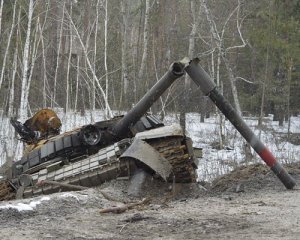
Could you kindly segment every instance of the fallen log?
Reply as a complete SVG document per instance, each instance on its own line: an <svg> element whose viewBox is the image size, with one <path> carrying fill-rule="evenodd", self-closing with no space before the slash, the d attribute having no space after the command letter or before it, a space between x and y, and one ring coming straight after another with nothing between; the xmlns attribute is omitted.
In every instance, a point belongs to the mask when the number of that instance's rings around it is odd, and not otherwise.
<svg viewBox="0 0 300 240"><path fill-rule="evenodd" d="M111 207L109 208L100 209L100 213L118 213L116 214L122 213L139 205L142 205L148 202L149 202L149 200L148 198L144 198L144 199L138 202L127 204L126 204L122 206Z"/></svg>

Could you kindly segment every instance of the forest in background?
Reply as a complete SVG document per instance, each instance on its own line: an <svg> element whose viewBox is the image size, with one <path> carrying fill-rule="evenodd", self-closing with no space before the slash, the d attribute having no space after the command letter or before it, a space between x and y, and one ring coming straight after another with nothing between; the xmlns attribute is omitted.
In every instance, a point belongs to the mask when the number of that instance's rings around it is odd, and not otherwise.
<svg viewBox="0 0 300 240"><path fill-rule="evenodd" d="M166 71L172 62L179 60L186 56L200 58L202 67L207 71L222 92L239 112L257 116L261 118L267 114L274 114L274 120L279 120L280 125L291 116L299 114L300 108L300 45L300 0L226 0L222 1L214 0L79 0L0 0L0 105L2 116L18 118L24 120L38 109L47 107L63 109L66 113L74 111L83 113L87 110L103 109L107 118L112 117L112 110L127 110L142 97ZM215 109L186 76L175 83L150 110L163 117L166 112L200 112L203 117Z"/></svg>

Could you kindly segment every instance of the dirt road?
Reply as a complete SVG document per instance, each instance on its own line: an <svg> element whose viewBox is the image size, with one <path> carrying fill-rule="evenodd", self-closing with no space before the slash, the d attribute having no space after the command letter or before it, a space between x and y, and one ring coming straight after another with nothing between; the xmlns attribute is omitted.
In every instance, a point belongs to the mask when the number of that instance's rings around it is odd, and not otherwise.
<svg viewBox="0 0 300 240"><path fill-rule="evenodd" d="M227 175L215 182L212 186L196 184L187 184L177 185L171 189L172 185L150 180L145 184L137 197L128 197L128 181L113 181L104 185L101 189L114 197L125 201L136 200L147 197L151 202L120 214L109 213L100 215L99 209L121 204L106 199L99 193L99 189L91 189L79 192L59 193L45 197L0 203L0 239L7 239L159 239L300 239L300 165L296 164L288 168L298 184L294 191L286 190L282 184L265 168L259 165L244 168ZM17 206L25 208L29 206L33 210L19 211L13 208ZM12 204L10 208L6 208L8 204Z"/></svg>

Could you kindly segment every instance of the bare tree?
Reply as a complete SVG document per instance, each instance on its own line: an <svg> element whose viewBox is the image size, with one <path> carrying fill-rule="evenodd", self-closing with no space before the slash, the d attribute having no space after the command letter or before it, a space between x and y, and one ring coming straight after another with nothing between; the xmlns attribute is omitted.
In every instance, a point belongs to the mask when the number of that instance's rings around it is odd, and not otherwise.
<svg viewBox="0 0 300 240"><path fill-rule="evenodd" d="M34 7L34 2L35 1L31 0L29 2L28 15L28 19L26 35L24 47L23 58L23 66L22 75L21 90L20 111L20 117L23 121L27 118L28 114L28 96L27 92L28 88L28 75L30 71L29 64L29 55L30 41L31 29L32 19Z"/></svg>
<svg viewBox="0 0 300 240"><path fill-rule="evenodd" d="M113 115L110 107L108 101L107 96L104 91L96 74L90 60L89 59L88 55L87 50L81 38L77 28L69 14L66 11L66 15L67 14L75 34L76 35L79 42L83 51L84 56L88 65L88 67L92 74L101 93L104 100L105 105L107 109L107 117L113 117ZM108 72L105 76L109 74Z"/></svg>
<svg viewBox="0 0 300 240"><path fill-rule="evenodd" d="M122 47L121 45L122 51L121 49L122 53L122 67L121 82L122 86L120 99L120 103L121 103L123 98L123 94L126 96L128 92L128 85L129 87L128 80L128 70L127 65L128 45L128 40L127 42L128 36L127 37L128 27L128 4L126 0L122 0L121 3L121 7L122 21L121 25L122 37Z"/></svg>
<svg viewBox="0 0 300 240"><path fill-rule="evenodd" d="M223 60L226 69L229 76L229 80L233 97L235 107L238 113L241 114L241 109L239 101L238 94L236 86L236 77L235 77L226 54L230 50L239 48L243 48L246 46L246 42L243 37L241 32L242 20L240 23L240 10L241 4L239 0L238 0L237 5L234 9L229 15L226 19L220 31L217 29L217 25L214 19L210 10L207 5L206 0L202 0L201 2L203 6L206 17L209 24L210 30L212 37L212 42L215 47L214 51L216 50L217 54L216 73L215 72L217 85L220 89L222 93L223 89L223 85L220 79L220 72L221 60ZM230 19L231 19L234 14L236 14L236 28L240 39L242 43L240 45L230 46L226 48L225 45L225 32ZM222 114L218 110L219 126L219 140L220 148L223 149L224 139L224 133L223 118ZM212 66L214 66L214 61L212 57Z"/></svg>
<svg viewBox="0 0 300 240"><path fill-rule="evenodd" d="M15 87L15 81L17 69L17 60L18 48L15 48L15 51L13 61L13 69L11 81L10 93L9 96L9 101L8 116L11 117L13 116L14 106Z"/></svg>
<svg viewBox="0 0 300 240"><path fill-rule="evenodd" d="M53 96L51 100L51 107L53 107L53 106L56 101L56 96L57 80L59 64L60 59L61 47L62 42L63 26L64 22L65 8L65 1L63 1L62 14L60 24L59 35L57 51L57 55L56 62L54 78Z"/></svg>
<svg viewBox="0 0 300 240"><path fill-rule="evenodd" d="M265 100L266 90L266 86L268 78L269 66L269 58L270 44L271 38L270 40L271 34L271 11L272 8L271 3L273 1L269 1L268 12L268 42L266 52L265 67L264 76L262 82L262 92L260 108L260 115L258 121L258 126L260 127L259 136L260 138L261 136L261 128L263 123L264 111Z"/></svg>
<svg viewBox="0 0 300 240"><path fill-rule="evenodd" d="M46 25L50 4L49 0L48 0L46 6L45 15L43 24L41 24L40 20L38 23L38 29L40 36L41 45L42 57L43 71L42 69L43 79L43 108L46 108L47 104L47 90L46 92L48 82L47 77L47 67L46 60L45 45L43 33L44 30Z"/></svg>
<svg viewBox="0 0 300 240"><path fill-rule="evenodd" d="M189 41L188 56L190 59L194 58L195 46L195 39L199 26L201 15L201 5L198 10L197 12L195 1L191 0L190 3L190 8L192 19L192 26L191 31L189 37ZM189 92L191 91L191 81L188 75L186 73L184 83L184 87L186 94L184 94L184 100L182 105L181 103L180 120L180 124L183 128L185 131L186 125L185 127L186 117L185 115L190 101L190 96Z"/></svg>
<svg viewBox="0 0 300 240"><path fill-rule="evenodd" d="M108 106L109 108L108 102L108 98L107 100L108 94L109 85L108 82L108 75L107 56L107 41L108 41L107 37L108 19L108 0L106 0L105 3L105 12L104 29L104 49L104 58L105 76L105 94L106 98L105 105L105 116L107 119L108 113Z"/></svg>
<svg viewBox="0 0 300 240"><path fill-rule="evenodd" d="M70 22L69 33L69 48L68 61L67 68L66 85L66 99L65 112L67 113L69 110L69 100L72 94L70 94L70 78L70 68L71 64L72 50L73 43L72 30L72 26ZM70 3L70 9L69 13L71 19L72 17L72 0Z"/></svg>
<svg viewBox="0 0 300 240"><path fill-rule="evenodd" d="M143 77L146 66L146 62L148 54L148 44L149 38L148 40L149 31L149 27L150 9L150 0L144 0L146 1L145 12L144 24L143 39L143 51L141 63L138 75L138 77L139 81Z"/></svg>
<svg viewBox="0 0 300 240"><path fill-rule="evenodd" d="M242 21L240 23L240 18L239 14L241 5L239 0L237 5L235 9L231 12L225 21L223 25L222 29L219 34L215 21L213 19L211 12L206 3L206 0L202 0L202 4L204 8L205 12L210 28L211 33L213 37L214 42L218 51L218 58L217 62L220 64L219 58L221 57L224 63L228 73L235 107L237 111L241 114L241 109L238 97L238 94L236 86L236 78L233 73L232 68L231 69L227 56L226 58L226 53L230 50L238 48L242 48L247 45L241 33ZM237 30L239 34L239 38L243 42L239 45L232 46L225 48L225 31L229 21L235 13L237 14L236 23ZM216 66L219 67L219 65Z"/></svg>
<svg viewBox="0 0 300 240"><path fill-rule="evenodd" d="M2 24L2 16L3 8L4 0L1 0L0 7L0 34L1 36ZM1 42L1 37L0 40Z"/></svg>
<svg viewBox="0 0 300 240"><path fill-rule="evenodd" d="M78 54L77 56L76 72L76 83L75 96L74 107L74 111L78 110L77 109L78 98L79 86L79 81L80 65L80 59ZM93 82L94 83L95 83L94 79ZM95 89L94 90L95 92Z"/></svg>
<svg viewBox="0 0 300 240"><path fill-rule="evenodd" d="M9 117L13 117L14 113L14 107L15 89L15 82L17 70L18 60L18 42L17 40L16 44L13 61L12 70L11 84L9 98L8 116ZM18 17L17 23L18 22L19 24L20 20L21 12L21 8L19 8ZM16 34L16 39L18 39L19 30Z"/></svg>
<svg viewBox="0 0 300 240"><path fill-rule="evenodd" d="M13 34L15 27L15 20L17 0L14 3L13 10L13 14L12 23L9 35L7 42L7 46L6 47L4 56L3 60L1 73L0 78L0 90L1 88L4 76L4 74L6 66L6 62L10 46L11 42L11 38ZM0 18L1 20L1 16L3 1L1 1ZM0 31L1 33L1 28Z"/></svg>
<svg viewBox="0 0 300 240"><path fill-rule="evenodd" d="M31 47L31 56L30 65L28 69L27 80L27 84L25 94L25 100L26 98L28 103L29 94L29 92L31 85L34 68L37 58L39 46L40 43L42 38L42 34L38 35L40 22L40 18L38 15L35 26L35 31L33 43Z"/></svg>
<svg viewBox="0 0 300 240"><path fill-rule="evenodd" d="M96 12L95 29L94 47L94 61L93 65L94 69L94 72L96 72L96 68L97 52L97 39L98 35L99 19L99 8L100 0L97 0L96 8ZM95 101L96 95L96 89L95 80L93 77L92 86L92 109L94 113L95 107L96 99ZM78 81L77 82L78 84Z"/></svg>

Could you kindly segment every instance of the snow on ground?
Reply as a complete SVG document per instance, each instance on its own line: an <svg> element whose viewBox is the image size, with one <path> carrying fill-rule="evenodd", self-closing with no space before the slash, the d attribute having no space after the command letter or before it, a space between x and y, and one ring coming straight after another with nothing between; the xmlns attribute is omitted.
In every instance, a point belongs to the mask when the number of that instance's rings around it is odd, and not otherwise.
<svg viewBox="0 0 300 240"><path fill-rule="evenodd" d="M44 201L49 201L50 199L50 197L46 196L47 197L43 197L38 200L34 201L30 201L29 203L18 202L13 204L8 204L10 203L0 206L0 209L15 209L19 211L33 211L36 207L36 206L41 204Z"/></svg>
<svg viewBox="0 0 300 240"><path fill-rule="evenodd" d="M204 123L200 123L200 115L197 113L188 113L186 122L187 130L187 135L191 137L195 147L203 148L203 158L199 159L198 175L200 180L210 181L216 177L225 174L241 164L247 164L261 161L258 155L252 150L253 157L250 163L245 160L245 141L229 121L225 120L225 143L226 149L219 150L213 147L218 143L218 134L219 130L218 119L215 115L206 119ZM244 119L250 127L262 140L280 162L285 163L289 163L299 161L300 151L300 145L295 145L284 140L288 129L288 124L286 121L281 128L277 121L273 121L272 114L264 119L264 126L262 130L257 129L257 118L253 117L248 117ZM3 164L8 156L14 156L15 151L21 146L16 139L14 131L7 118L1 118L0 123L0 165ZM104 116L103 111L98 111L92 112L86 111L84 115L74 112L66 114L60 109L55 109L61 119L63 124L62 128L62 132L64 132L80 126L98 121L104 120ZM291 121L290 132L300 134L300 116L296 117L291 117ZM165 124L169 124L180 121L178 115L172 114L168 114L165 120ZM21 155L19 151L14 159L20 159ZM115 112L115 116L120 113Z"/></svg>
<svg viewBox="0 0 300 240"><path fill-rule="evenodd" d="M188 113L186 122L187 130L187 135L191 137L195 147L203 148L203 157L199 161L198 172L199 180L210 181L219 176L229 172L239 165L259 162L263 162L258 155L251 149L253 156L251 162L246 162L245 157L245 141L243 138L228 120L225 121L225 143L226 149L218 150L212 147L218 142L219 121L217 117L206 118L204 123L200 123L200 115L196 113ZM276 158L276 159L282 163L290 163L299 161L300 151L300 145L294 145L289 142L283 140L282 136L288 132L288 124L286 121L283 126L279 126L278 121L272 121L274 116L270 115L264 119L264 125L262 130L260 131L257 126L257 118L252 117L244 118L247 124L262 141L270 150ZM300 116L296 117L291 117L291 124L290 131L293 133L300 133ZM179 122L179 117L174 115L169 115L166 119L166 123Z"/></svg>

